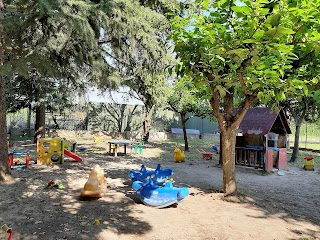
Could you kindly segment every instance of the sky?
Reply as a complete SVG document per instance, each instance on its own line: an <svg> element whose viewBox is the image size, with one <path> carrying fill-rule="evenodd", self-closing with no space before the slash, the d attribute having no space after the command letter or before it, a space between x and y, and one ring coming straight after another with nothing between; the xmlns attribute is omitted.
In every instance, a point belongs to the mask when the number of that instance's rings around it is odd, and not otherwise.
<svg viewBox="0 0 320 240"><path fill-rule="evenodd" d="M129 88L127 87L120 87L118 91L110 91L102 93L98 90L97 89L93 89L88 91L88 96L89 102L102 103L112 103L114 102L118 104L140 105L144 105L142 101L137 98L139 97L133 97L129 95Z"/></svg>

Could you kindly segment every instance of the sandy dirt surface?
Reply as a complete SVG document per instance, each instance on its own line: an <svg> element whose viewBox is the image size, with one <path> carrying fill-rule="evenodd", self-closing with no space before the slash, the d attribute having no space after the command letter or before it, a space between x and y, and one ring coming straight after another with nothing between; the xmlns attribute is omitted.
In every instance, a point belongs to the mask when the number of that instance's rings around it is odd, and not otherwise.
<svg viewBox="0 0 320 240"><path fill-rule="evenodd" d="M173 149L162 150L155 144L146 144L143 155L137 155L118 157L109 156L106 152L84 154L83 152L77 153L84 159L84 163L69 162L48 166L32 164L26 171L13 170L14 181L0 186L0 225L5 224L12 228L14 240L39 240L78 239L125 240L171 240L182 239L186 240L227 239L235 240L266 239L320 239L320 175L318 171L305 171L299 168L287 168L282 177L276 173L266 174L258 170L237 166L236 171L238 188L243 197L239 200L225 201L222 194L222 170L215 160L189 159L183 163L175 163L173 157ZM142 163L150 169L155 168L159 162L165 168L173 168L174 187L188 187L190 195L181 203L160 209L152 208L141 203L132 188L128 174L131 169L139 170ZM84 201L78 197L88 177L88 173L96 163L104 169L107 180L107 186L104 197L95 200ZM50 180L64 184L64 189L45 188ZM20 150L35 150L35 145L21 145ZM172 151L172 159L162 158L163 151ZM0 239L7 239L8 234L0 232ZM89 150L93 143L87 142L84 146Z"/></svg>

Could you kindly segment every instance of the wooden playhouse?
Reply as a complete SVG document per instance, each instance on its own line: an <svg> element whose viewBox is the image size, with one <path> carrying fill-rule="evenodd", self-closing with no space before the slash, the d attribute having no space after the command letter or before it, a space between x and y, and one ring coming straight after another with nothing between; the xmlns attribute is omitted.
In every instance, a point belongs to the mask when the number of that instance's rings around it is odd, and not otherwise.
<svg viewBox="0 0 320 240"><path fill-rule="evenodd" d="M249 109L239 127L236 142L235 158L236 164L240 164L257 168L262 168L269 172L272 168L282 169L286 168L287 160L286 156L287 152L287 148L288 136L291 132L288 119L283 109L280 109L279 112L271 111L271 109L267 107L258 107Z"/></svg>

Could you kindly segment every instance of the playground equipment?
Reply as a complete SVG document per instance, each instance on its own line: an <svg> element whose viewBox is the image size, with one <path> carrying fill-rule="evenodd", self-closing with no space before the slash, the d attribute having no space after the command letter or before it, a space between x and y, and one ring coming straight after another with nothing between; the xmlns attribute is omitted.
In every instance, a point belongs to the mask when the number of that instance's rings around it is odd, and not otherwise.
<svg viewBox="0 0 320 240"><path fill-rule="evenodd" d="M42 138L44 139L39 139L37 145L37 164L62 164L64 161L64 153L63 151L64 147L64 143L62 139L58 138Z"/></svg>
<svg viewBox="0 0 320 240"><path fill-rule="evenodd" d="M142 165L140 171L136 171L130 170L129 175L133 182L132 189L135 190L141 201L146 205L158 208L162 208L182 201L189 193L187 188L177 188L173 187L172 182L169 178L173 174L173 170L168 168L166 169L161 169L161 165L159 163L155 170L147 171L144 165Z"/></svg>
<svg viewBox="0 0 320 240"><path fill-rule="evenodd" d="M105 180L103 169L101 169L97 164L92 170L89 175L89 177L87 181L84 186L83 190L81 191L80 196L85 197L95 198L99 198L103 196L106 185L106 178Z"/></svg>
<svg viewBox="0 0 320 240"><path fill-rule="evenodd" d="M189 194L188 188L185 187L181 188L177 188L173 187L172 183L169 179L163 187L158 186L154 184L154 183L149 176L146 182L136 181L132 183L132 189L135 190L140 199L145 205L157 208L161 208L169 206L176 203L182 202L186 196L190 195Z"/></svg>
<svg viewBox="0 0 320 240"><path fill-rule="evenodd" d="M76 142L72 142L64 138L63 139L64 145L64 149L68 149L67 150L72 152L75 153L76 151L76 147L77 143Z"/></svg>
<svg viewBox="0 0 320 240"><path fill-rule="evenodd" d="M82 162L82 160L79 156L64 148L66 146L65 143L64 139L58 138L44 138L39 140L37 144L37 164L62 164L64 161L64 156L65 154L73 159L78 162Z"/></svg>
<svg viewBox="0 0 320 240"><path fill-rule="evenodd" d="M202 154L202 158L208 160L212 160L212 153L208 152L203 152Z"/></svg>
<svg viewBox="0 0 320 240"><path fill-rule="evenodd" d="M309 170L314 171L314 162L315 162L313 157L311 156L306 156L304 159L304 168L305 170Z"/></svg>
<svg viewBox="0 0 320 240"><path fill-rule="evenodd" d="M179 163L180 162L184 162L185 160L185 154L184 152L180 150L180 148L176 145L174 150L174 154L175 162Z"/></svg>
<svg viewBox="0 0 320 240"><path fill-rule="evenodd" d="M82 162L82 158L80 157L76 154L66 149L64 149L64 154L70 157L76 161L78 162Z"/></svg>
<svg viewBox="0 0 320 240"><path fill-rule="evenodd" d="M9 153L9 167L12 169L24 169L28 168L28 167L30 163L30 156L28 152L16 152L14 151ZM25 160L23 162L20 158L16 160L15 161L14 156L25 156Z"/></svg>
<svg viewBox="0 0 320 240"><path fill-rule="evenodd" d="M144 182L149 178L152 180L155 185L161 185L167 180L169 180L170 176L174 173L172 169L166 168L168 169L161 169L161 165L159 164L158 164L155 170L149 171L147 171L144 165L142 165L140 171L136 171L132 170L129 172L130 179L131 177L132 182L137 181Z"/></svg>
<svg viewBox="0 0 320 240"><path fill-rule="evenodd" d="M137 154L139 151L139 154L143 154L143 151L144 141L143 141L136 143L132 145L134 154Z"/></svg>

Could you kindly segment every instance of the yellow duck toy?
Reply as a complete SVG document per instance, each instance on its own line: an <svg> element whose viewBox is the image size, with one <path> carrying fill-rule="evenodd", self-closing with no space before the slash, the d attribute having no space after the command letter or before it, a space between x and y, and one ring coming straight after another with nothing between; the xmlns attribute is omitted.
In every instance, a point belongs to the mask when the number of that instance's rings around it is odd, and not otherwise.
<svg viewBox="0 0 320 240"><path fill-rule="evenodd" d="M182 152L176 144L174 151L174 154L175 162L179 163L180 162L184 162L185 160L185 154L183 150Z"/></svg>

